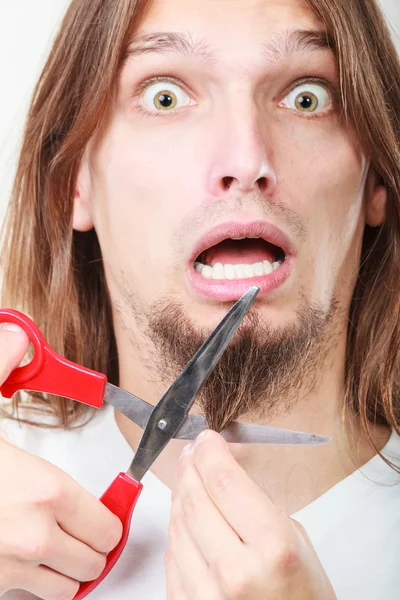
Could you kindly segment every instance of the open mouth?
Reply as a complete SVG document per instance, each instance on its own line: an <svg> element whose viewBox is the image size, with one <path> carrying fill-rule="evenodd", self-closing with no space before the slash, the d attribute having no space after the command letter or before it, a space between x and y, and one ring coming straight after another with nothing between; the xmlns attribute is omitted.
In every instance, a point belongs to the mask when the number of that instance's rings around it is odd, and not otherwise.
<svg viewBox="0 0 400 600"><path fill-rule="evenodd" d="M206 279L223 280L240 280L258 277L265 277L279 268L286 258L285 251L280 247L259 237L242 237L238 238L227 238L201 252L197 257L194 263L194 269Z"/></svg>

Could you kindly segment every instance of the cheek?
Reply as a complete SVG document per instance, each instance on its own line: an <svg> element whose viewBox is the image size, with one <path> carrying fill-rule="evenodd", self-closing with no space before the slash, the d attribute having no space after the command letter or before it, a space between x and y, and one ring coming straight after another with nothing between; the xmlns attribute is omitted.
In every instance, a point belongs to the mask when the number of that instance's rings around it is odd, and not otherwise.
<svg viewBox="0 0 400 600"><path fill-rule="evenodd" d="M281 146L279 180L283 182L280 192L282 199L291 198L292 208L299 214L307 231L307 242L304 246L303 259L307 265L310 276L316 287L324 287L328 296L336 280L350 277L359 259L359 251L365 220L363 201L367 169L367 163L355 146L347 133L342 131L336 123L334 127L315 132L310 136L306 130L301 136L286 137Z"/></svg>
<svg viewBox="0 0 400 600"><path fill-rule="evenodd" d="M333 264L333 270L339 269L344 262L348 262L352 270L357 258L357 250L364 227L365 216L363 206L364 191L367 171L366 162L350 145L343 144L338 157L331 165L331 169L325 167L321 170L320 177L325 183L321 194L322 206L316 211L316 218L320 213L322 217L314 221L317 240L327 251L329 259Z"/></svg>
<svg viewBox="0 0 400 600"><path fill-rule="evenodd" d="M184 153L178 136L163 136L142 131L135 124L135 131L131 132L125 120L123 124L115 123L96 151L92 164L92 182L95 226L109 270L115 274L122 264L130 279L147 280L146 290L168 285L168 280L176 255L172 256L171 232L179 230L179 224L182 217L182 207L185 203L183 194L190 176L188 155ZM157 273L157 277L144 277L144 272Z"/></svg>

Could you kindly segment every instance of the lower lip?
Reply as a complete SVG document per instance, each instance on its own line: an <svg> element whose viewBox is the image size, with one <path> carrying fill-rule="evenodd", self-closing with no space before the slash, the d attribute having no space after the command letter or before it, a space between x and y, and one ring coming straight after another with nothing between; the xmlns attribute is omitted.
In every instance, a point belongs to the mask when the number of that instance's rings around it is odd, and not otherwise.
<svg viewBox="0 0 400 600"><path fill-rule="evenodd" d="M235 301L239 299L250 287L255 286L259 287L260 291L257 297L262 297L279 288L288 278L292 270L293 261L292 257L286 257L285 261L276 270L269 274L264 276L257 276L241 280L220 280L206 279L192 267L187 270L189 280L195 292L202 296L222 302Z"/></svg>

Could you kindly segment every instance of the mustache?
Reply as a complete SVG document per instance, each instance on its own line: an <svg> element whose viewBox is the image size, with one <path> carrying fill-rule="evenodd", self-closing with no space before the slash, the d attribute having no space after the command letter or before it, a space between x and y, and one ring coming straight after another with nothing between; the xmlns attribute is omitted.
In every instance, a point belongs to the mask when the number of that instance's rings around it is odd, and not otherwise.
<svg viewBox="0 0 400 600"><path fill-rule="evenodd" d="M180 246L187 239L188 235L192 238L198 232L206 230L210 223L217 223L222 220L237 219L239 215L256 220L268 220L288 231L297 243L304 243L307 238L307 230L300 217L290 206L278 197L273 199L267 198L259 191L254 191L249 194L232 196L228 194L196 207L191 213L185 216L174 236L175 243Z"/></svg>

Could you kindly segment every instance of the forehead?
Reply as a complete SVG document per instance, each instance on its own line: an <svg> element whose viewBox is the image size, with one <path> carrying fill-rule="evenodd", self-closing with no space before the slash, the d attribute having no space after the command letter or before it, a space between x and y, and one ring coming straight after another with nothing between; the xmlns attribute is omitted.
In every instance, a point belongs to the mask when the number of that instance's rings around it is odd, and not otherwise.
<svg viewBox="0 0 400 600"><path fill-rule="evenodd" d="M282 31L296 29L310 29L324 31L324 27L307 5L304 0L153 0L150 9L142 23L137 35L163 31L184 31L199 38L205 38L217 48L230 44L234 45L236 50L241 47L247 47L250 42L258 43L267 40Z"/></svg>

